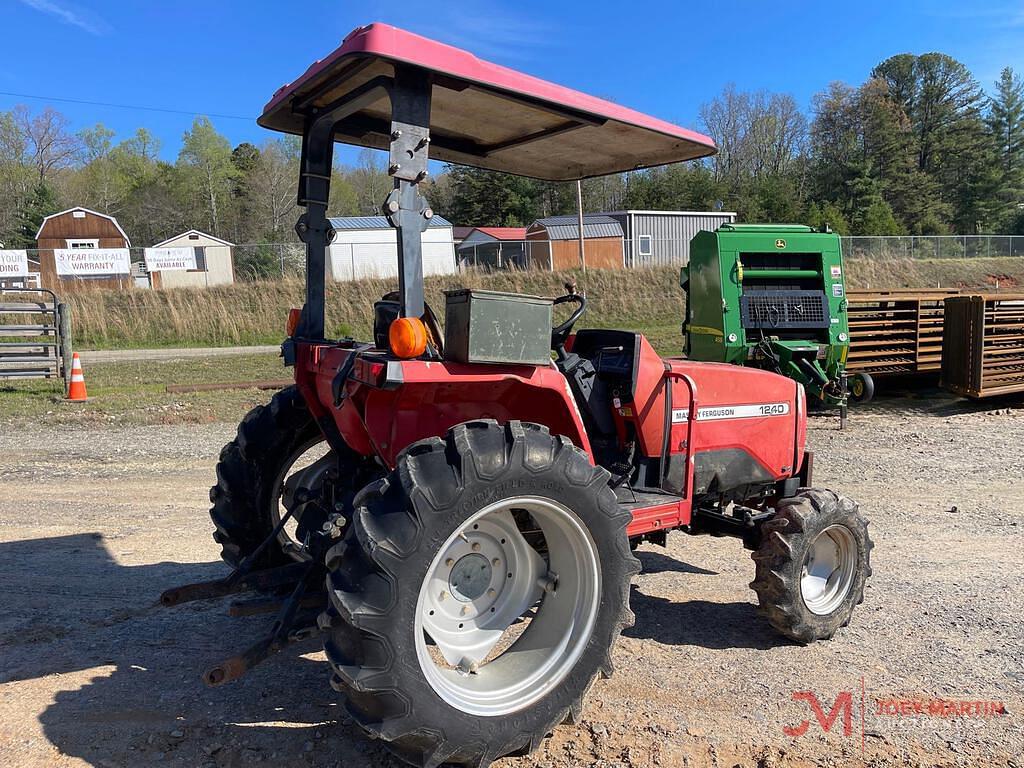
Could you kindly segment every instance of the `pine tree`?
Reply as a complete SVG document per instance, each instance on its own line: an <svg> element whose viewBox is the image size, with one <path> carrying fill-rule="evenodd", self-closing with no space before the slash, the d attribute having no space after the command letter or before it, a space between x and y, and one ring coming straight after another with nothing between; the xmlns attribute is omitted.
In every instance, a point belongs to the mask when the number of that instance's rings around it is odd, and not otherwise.
<svg viewBox="0 0 1024 768"><path fill-rule="evenodd" d="M18 231L10 246L18 248L36 248L36 236L44 218L59 211L60 207L55 191L47 183L38 183L17 213Z"/></svg>
<svg viewBox="0 0 1024 768"><path fill-rule="evenodd" d="M539 199L544 191L537 182L524 177L460 166L449 166L448 171L451 177L452 193L450 214L454 223L476 226L527 226L538 217Z"/></svg>
<svg viewBox="0 0 1024 768"><path fill-rule="evenodd" d="M997 189L995 195L993 217L1004 227L1011 226L1018 213L1017 204L1024 201L1024 83L1010 67L1005 67L996 86L996 95L991 99L986 124L991 134L996 158Z"/></svg>
<svg viewBox="0 0 1024 768"><path fill-rule="evenodd" d="M854 235L868 236L869 235L880 236L905 234L905 230L896 218L891 208L881 195L877 181L872 177L869 166L861 166L860 173L849 184L849 191L851 202L851 213L850 220L851 230Z"/></svg>
<svg viewBox="0 0 1024 768"><path fill-rule="evenodd" d="M905 162L902 152L894 154L883 143L866 156L880 175L882 193L916 233L937 226L946 230L950 224L972 232L986 214L984 196L987 185L984 156L990 143L980 120L985 95L965 65L950 56L939 53L927 53L922 55L902 54L887 59L872 70L872 78L883 85L884 97L905 115L909 129L910 151L917 169L910 165L882 166L892 158Z"/></svg>
<svg viewBox="0 0 1024 768"><path fill-rule="evenodd" d="M1000 78L996 85L996 95L991 99L990 110L987 121L996 141L1002 168L1005 173L1020 172L1024 166L1024 82L1014 72L1012 68L1007 67L1002 70Z"/></svg>
<svg viewBox="0 0 1024 768"><path fill-rule="evenodd" d="M826 201L819 206L817 203L812 203L808 208L805 220L808 225L817 229L821 229L826 226L841 236L850 235L850 226L843 211L837 204L830 201Z"/></svg>
<svg viewBox="0 0 1024 768"><path fill-rule="evenodd" d="M890 206L880 196L873 199L862 212L858 225L861 234L868 234L882 236L903 234L904 230L897 221Z"/></svg>

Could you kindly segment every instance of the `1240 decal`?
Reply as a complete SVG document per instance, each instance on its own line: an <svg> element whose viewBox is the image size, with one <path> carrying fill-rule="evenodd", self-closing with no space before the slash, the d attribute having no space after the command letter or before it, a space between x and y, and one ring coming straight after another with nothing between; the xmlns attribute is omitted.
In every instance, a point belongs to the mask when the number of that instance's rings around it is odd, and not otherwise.
<svg viewBox="0 0 1024 768"><path fill-rule="evenodd" d="M740 405L698 407L696 420L703 421L726 419L751 418L787 415L790 411L790 404L786 402ZM672 409L672 423L684 423L689 417L689 409Z"/></svg>

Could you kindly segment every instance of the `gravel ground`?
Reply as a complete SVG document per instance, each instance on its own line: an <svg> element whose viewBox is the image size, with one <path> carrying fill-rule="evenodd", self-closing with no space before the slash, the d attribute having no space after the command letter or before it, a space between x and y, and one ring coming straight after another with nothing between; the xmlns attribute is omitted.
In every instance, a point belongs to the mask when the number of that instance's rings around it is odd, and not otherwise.
<svg viewBox="0 0 1024 768"><path fill-rule="evenodd" d="M830 417L811 420L817 482L857 499L872 522L874 575L852 623L829 642L801 648L778 637L758 618L749 588L754 566L737 541L672 535L666 549L644 545L632 599L637 621L617 645L615 677L594 685L581 725L560 727L535 756L500 761L500 767L653 766L1024 765L1024 512L1022 508L1024 409L941 401L891 400L857 412L843 433ZM225 600L161 609L154 600L168 585L222 576L207 514L207 494L218 449L234 432L231 424L9 430L0 435L0 766L60 766L394 766L384 749L360 738L341 710L315 643L283 654L232 685L207 690L197 678L201 669L254 641L267 618L228 619ZM1001 701L1007 713L989 717L878 713L889 699ZM838 697L850 692L850 735L844 735L842 706L829 732L823 732L807 703L793 698L801 691L813 691L827 716ZM782 730L807 719L810 727L796 739Z"/></svg>

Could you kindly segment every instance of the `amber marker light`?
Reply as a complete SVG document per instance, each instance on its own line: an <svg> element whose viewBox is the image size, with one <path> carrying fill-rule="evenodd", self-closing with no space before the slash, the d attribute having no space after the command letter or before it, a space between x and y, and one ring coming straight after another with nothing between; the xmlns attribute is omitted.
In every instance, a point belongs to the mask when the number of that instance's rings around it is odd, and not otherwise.
<svg viewBox="0 0 1024 768"><path fill-rule="evenodd" d="M289 337L293 337L298 327L301 317L301 309L296 308L289 309L286 325L286 335Z"/></svg>
<svg viewBox="0 0 1024 768"><path fill-rule="evenodd" d="M427 344L427 333L423 322L417 318L402 317L395 320L391 323L389 330L389 343L391 350L398 358L412 358L420 356L425 352Z"/></svg>

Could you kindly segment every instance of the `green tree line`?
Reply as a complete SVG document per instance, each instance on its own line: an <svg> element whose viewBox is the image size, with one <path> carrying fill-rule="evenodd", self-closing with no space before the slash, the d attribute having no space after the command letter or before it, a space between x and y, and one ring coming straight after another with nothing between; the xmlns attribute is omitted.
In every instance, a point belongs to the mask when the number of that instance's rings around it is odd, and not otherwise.
<svg viewBox="0 0 1024 768"><path fill-rule="evenodd" d="M644 209L707 210L720 205L746 222L801 222L816 226L827 224L840 233L859 235L1024 233L1024 83L1007 67L988 95L964 65L941 52L921 55L899 54L879 63L859 87L836 82L814 97L809 114L804 114L791 95L739 91L732 85L700 108L700 128L715 140L719 153L712 159L584 181L584 197L587 210ZM432 204L454 221L488 225L526 225L539 216L572 213L576 205L574 187L454 167L434 186Z"/></svg>
<svg viewBox="0 0 1024 768"><path fill-rule="evenodd" d="M720 151L712 159L584 180L584 205L591 211L623 209L734 210L741 221L826 223L844 235L1024 233L1024 82L1008 67L988 93L962 63L942 53L896 55L878 64L859 87L837 82L815 96L806 114L789 94L742 91L731 85L700 107L699 127L714 139ZM144 127L122 140L101 124L73 133L65 116L50 107L36 112L22 106L0 113L0 241L7 247L32 247L39 223L46 215L77 204L116 216L135 244L147 245L194 227L237 243L292 242L300 142L293 136L234 146L204 117L195 118L173 163L161 158L159 142ZM575 185L545 182L462 167L448 167L425 186L432 208L457 225L525 226L538 217L575 212ZM381 153L364 150L354 165L335 168L330 212L334 215L375 215L391 186ZM271 274L276 267L270 249L251 249L243 274Z"/></svg>
<svg viewBox="0 0 1024 768"><path fill-rule="evenodd" d="M296 242L293 227L299 213L295 201L300 149L300 139L290 136L269 140L258 146L246 142L233 147L206 117L198 117L184 136L175 162L161 160L159 142L143 127L126 139L117 142L114 132L99 124L72 134L66 117L49 107L35 114L22 105L0 114L0 241L6 248L32 248L43 217L77 205L115 216L135 245L150 245L193 227L239 244ZM353 167L338 167L334 174L331 215L369 215L377 212L391 184L378 154L366 150ZM257 276L275 274L278 268L275 250L255 248L242 252L239 274Z"/></svg>

